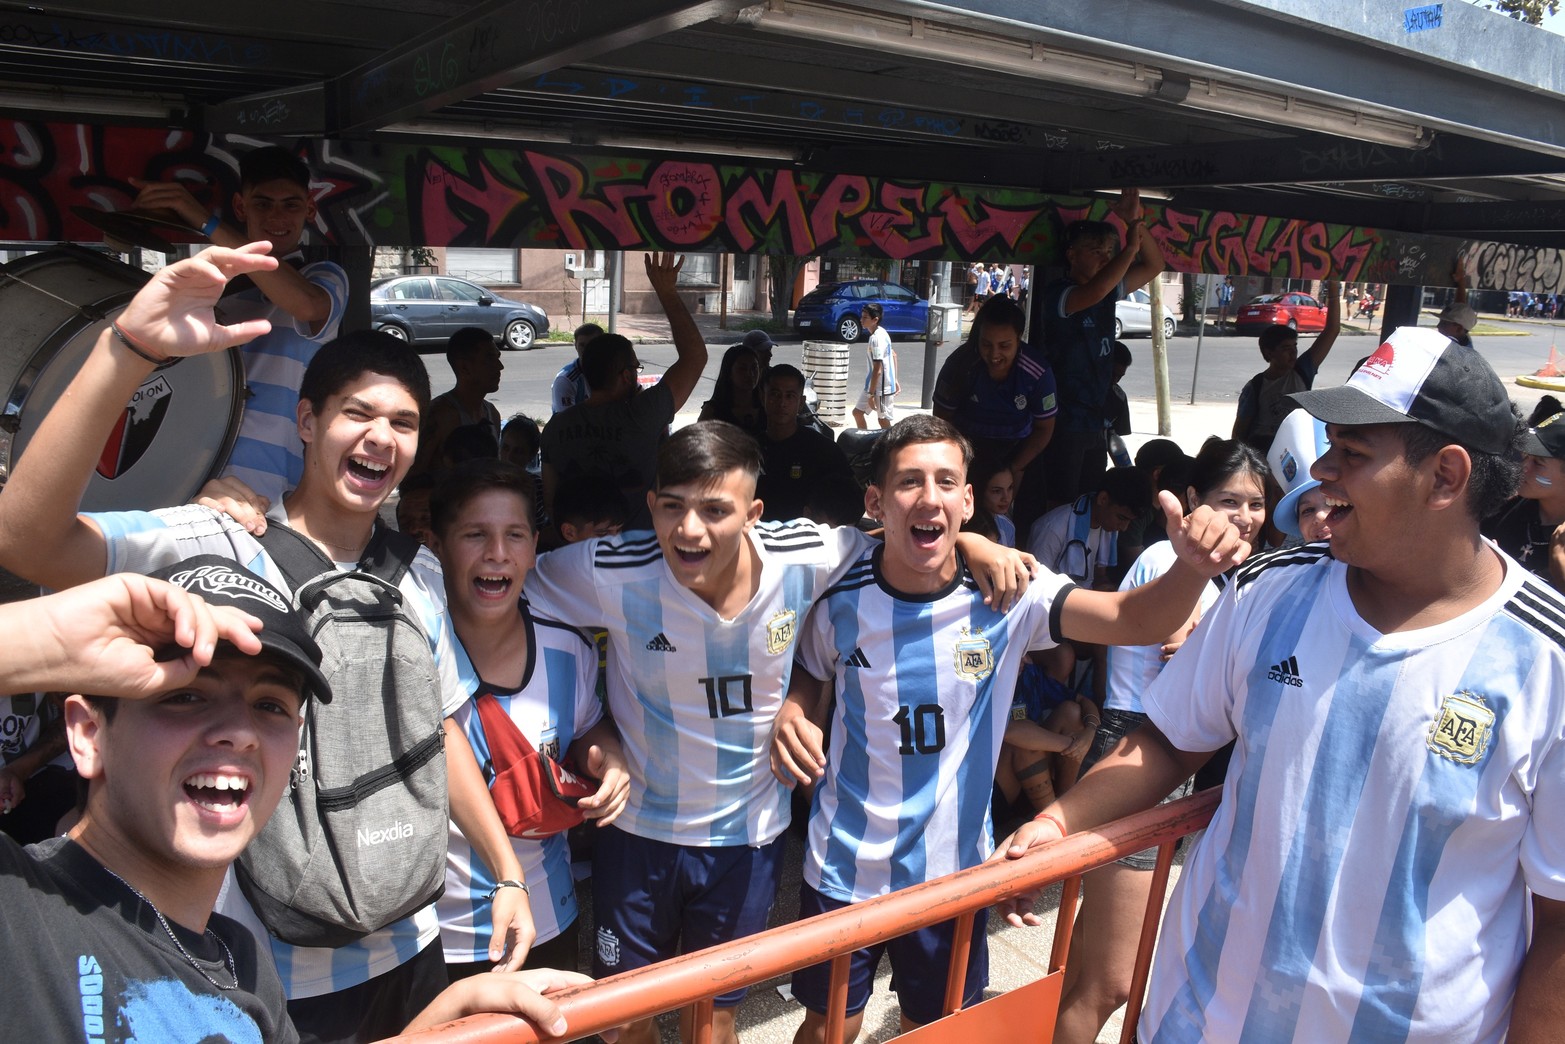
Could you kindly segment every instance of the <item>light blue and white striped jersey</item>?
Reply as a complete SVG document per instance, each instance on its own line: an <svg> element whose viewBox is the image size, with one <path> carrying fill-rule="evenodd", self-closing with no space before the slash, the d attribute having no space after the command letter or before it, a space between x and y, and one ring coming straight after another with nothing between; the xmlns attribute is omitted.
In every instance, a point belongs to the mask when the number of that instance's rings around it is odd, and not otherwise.
<svg viewBox="0 0 1565 1044"><path fill-rule="evenodd" d="M788 793L769 769L771 730L790 681L797 632L814 602L872 540L856 530L797 521L760 523L747 533L761 560L757 594L737 617L728 621L674 578L664 561L654 532L639 531L587 541L542 555L526 582L526 595L537 612L585 628L606 627L611 645L607 691L610 713L618 725L631 780L629 804L616 825L635 835L668 843L700 847L766 844L777 837L789 822Z"/></svg>
<svg viewBox="0 0 1565 1044"><path fill-rule="evenodd" d="M595 692L598 664L597 645L579 631L532 614L524 601L518 606L527 625L528 659L521 688L506 693L481 684L453 717L467 737L487 782L493 781L489 747L474 700L485 691L491 692L535 749L561 759L576 740L602 718L602 709ZM495 873L480 860L454 822L450 823L445 894L436 903L444 955L449 964L487 961L492 934L490 893L498 882ZM529 901L538 944L554 938L578 916L566 833L539 839L510 839L529 889ZM465 676L477 677L459 639L456 652L466 667Z"/></svg>
<svg viewBox="0 0 1565 1044"><path fill-rule="evenodd" d="M1165 918L1139 1034L1142 1041L1497 1041L1503 1038L1524 948L1529 889L1552 900L1565 900L1565 600L1506 556L1504 581L1493 597L1454 620L1415 630L1382 635L1360 617L1347 590L1347 567L1330 558L1323 544L1275 552L1248 563L1143 698L1147 713L1176 747L1211 751L1237 737L1220 807L1189 856Z"/></svg>
<svg viewBox="0 0 1565 1044"><path fill-rule="evenodd" d="M897 593L880 578L879 548L867 549L815 607L800 642L800 665L817 679L835 678L836 688L826 774L815 789L803 875L812 888L841 901L861 901L978 864L990 855L993 843L989 810L995 770L1024 653L1058 644L1058 612L1071 585L1067 578L1043 570L1016 605L1005 615L989 608L964 565L949 587L926 596Z"/></svg>
<svg viewBox="0 0 1565 1044"><path fill-rule="evenodd" d="M86 513L105 537L108 553L107 573L126 572L146 573L200 554L215 554L234 560L288 594L293 588L256 539L229 517L197 504L149 512ZM439 927L433 904L349 945L334 949L291 946L271 938L233 881L230 871L216 910L243 922L272 952L288 998L300 999L338 992L400 966L437 939ZM449 716L463 705L477 680L462 677L445 608L443 581L439 563L427 549L421 549L399 588L429 637L441 681L443 714ZM287 521L280 501L274 501L269 519Z"/></svg>
<svg viewBox="0 0 1565 1044"><path fill-rule="evenodd" d="M1097 567L1111 568L1118 564L1117 549L1118 534L1091 526L1092 493L1083 494L1072 504L1058 506L1037 519L1029 530L1026 547L1045 567L1070 577L1079 583L1092 583Z"/></svg>
<svg viewBox="0 0 1565 1044"><path fill-rule="evenodd" d="M1143 712L1141 695L1163 669L1162 643L1141 646L1108 646L1108 682L1104 708L1139 713ZM1161 540L1146 547L1130 568L1117 590L1125 592L1149 583L1169 571L1178 559L1172 542ZM1203 588L1197 604L1203 617L1216 600L1220 591L1215 583L1209 582Z"/></svg>
<svg viewBox="0 0 1565 1044"><path fill-rule="evenodd" d="M303 448L297 433L297 406L303 373L321 345L336 337L349 295L347 273L335 263L323 261L302 266L300 276L328 293L332 310L318 332L310 332L310 324L297 322L286 312L266 299L257 286L223 297L220 307L226 323L265 317L274 324L271 332L240 347L248 395L236 442L222 474L236 477L277 504L285 492L296 487L302 474Z"/></svg>

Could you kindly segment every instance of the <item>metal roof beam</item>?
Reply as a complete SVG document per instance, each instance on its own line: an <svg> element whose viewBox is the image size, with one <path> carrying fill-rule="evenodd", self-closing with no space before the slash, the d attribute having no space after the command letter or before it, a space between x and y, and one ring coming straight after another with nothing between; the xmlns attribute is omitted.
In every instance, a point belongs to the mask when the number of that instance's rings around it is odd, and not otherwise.
<svg viewBox="0 0 1565 1044"><path fill-rule="evenodd" d="M425 34L330 82L328 133L340 134L372 129L387 123L419 117L451 103L551 70L726 14L746 6L746 0L599 0L570 4L532 0L491 0Z"/></svg>

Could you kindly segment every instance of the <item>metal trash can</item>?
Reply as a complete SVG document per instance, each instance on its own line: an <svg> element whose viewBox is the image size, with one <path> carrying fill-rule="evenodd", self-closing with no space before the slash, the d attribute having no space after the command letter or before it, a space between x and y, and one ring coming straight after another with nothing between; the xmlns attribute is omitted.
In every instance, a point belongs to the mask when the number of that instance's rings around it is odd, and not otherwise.
<svg viewBox="0 0 1565 1044"><path fill-rule="evenodd" d="M802 370L810 379L819 398L818 417L834 427L842 427L846 421L848 397L847 393L850 349L844 342L808 341L803 342Z"/></svg>
<svg viewBox="0 0 1565 1044"><path fill-rule="evenodd" d="M962 306L954 303L941 302L929 304L929 331L935 344L961 340L961 322Z"/></svg>

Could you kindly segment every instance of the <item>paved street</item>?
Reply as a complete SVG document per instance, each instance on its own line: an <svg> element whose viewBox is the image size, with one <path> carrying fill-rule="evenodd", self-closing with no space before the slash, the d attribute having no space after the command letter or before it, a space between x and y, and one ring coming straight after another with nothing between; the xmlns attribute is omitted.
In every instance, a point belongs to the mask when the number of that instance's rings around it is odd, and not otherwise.
<svg viewBox="0 0 1565 1044"><path fill-rule="evenodd" d="M1199 374L1191 406L1191 386L1196 360L1197 338L1183 335L1170 340L1169 361L1175 438L1192 448L1209 434L1227 435L1240 387L1264 366L1253 338L1209 330L1200 347ZM1515 375L1532 373L1548 361L1551 345L1565 353L1565 322L1508 321L1485 315L1481 323L1505 333L1475 337L1479 349L1506 381L1524 414L1543 393L1512 384ZM494 399L505 417L519 410L546 422L549 412L549 386L557 370L573 358L573 348L567 342L547 342L526 353L506 352L501 387ZM1150 339L1142 337L1126 340L1136 359L1123 384L1131 401L1135 444L1157 432ZM622 316L621 331L638 341L638 352L649 373L667 368L676 358L660 316ZM1345 327L1317 382L1323 387L1345 381L1354 363L1374 349L1373 337L1362 325ZM693 419L712 387L725 348L742 337L736 320L729 331L718 330L716 316L697 316L710 347L710 357L703 378L681 416ZM895 343L902 374L902 405L917 404L925 367L923 341L902 340ZM424 353L436 394L450 387L454 381L441 353ZM780 340L773 361L800 365L803 345L792 337ZM865 362L863 344L849 346L850 390L862 384Z"/></svg>

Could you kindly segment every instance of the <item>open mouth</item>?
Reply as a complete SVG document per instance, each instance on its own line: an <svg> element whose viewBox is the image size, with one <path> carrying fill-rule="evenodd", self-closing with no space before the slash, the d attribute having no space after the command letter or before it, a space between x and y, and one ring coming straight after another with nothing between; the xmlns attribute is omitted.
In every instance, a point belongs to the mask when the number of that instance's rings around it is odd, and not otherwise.
<svg viewBox="0 0 1565 1044"><path fill-rule="evenodd" d="M687 566L700 566L710 554L710 550L698 547L690 548L674 545L674 552L681 563Z"/></svg>
<svg viewBox="0 0 1565 1044"><path fill-rule="evenodd" d="M186 778L183 784L186 794L196 805L208 811L219 813L228 813L236 811L243 807L248 799L250 780L242 775L221 773L198 773Z"/></svg>
<svg viewBox="0 0 1565 1044"><path fill-rule="evenodd" d="M386 462L376 461L361 457L348 457L347 466L348 473L366 483L375 483L384 479L389 471L391 465Z"/></svg>
<svg viewBox="0 0 1565 1044"><path fill-rule="evenodd" d="M1354 507L1350 502L1325 494L1324 501L1328 510L1325 521L1328 526L1335 526L1350 514Z"/></svg>
<svg viewBox="0 0 1565 1044"><path fill-rule="evenodd" d="M509 593L513 585L511 578L503 575L481 575L474 578L473 583L474 588L480 596L487 598L502 598Z"/></svg>
<svg viewBox="0 0 1565 1044"><path fill-rule="evenodd" d="M910 535L915 545L924 549L932 549L938 545L945 532L945 527L935 523L917 523L910 526Z"/></svg>

